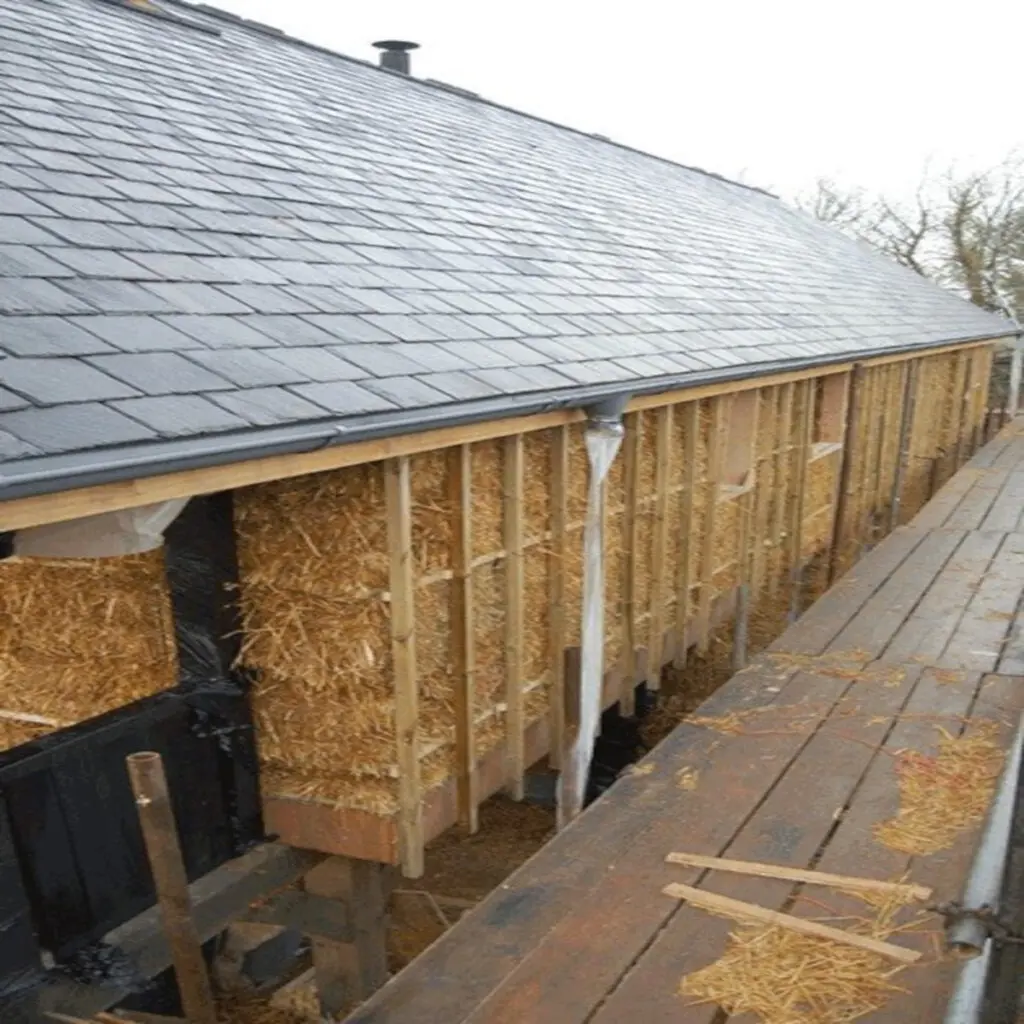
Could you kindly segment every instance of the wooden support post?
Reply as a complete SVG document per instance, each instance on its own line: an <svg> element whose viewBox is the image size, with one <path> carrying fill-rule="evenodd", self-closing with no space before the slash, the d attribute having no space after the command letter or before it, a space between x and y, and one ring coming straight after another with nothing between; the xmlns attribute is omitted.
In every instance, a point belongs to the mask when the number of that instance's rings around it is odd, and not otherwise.
<svg viewBox="0 0 1024 1024"><path fill-rule="evenodd" d="M629 716L635 713L636 659L637 640L636 629L636 603L639 536L639 470L645 421L643 411L626 415L624 423L625 435L623 446L624 500L622 515L622 548L625 560L622 602L622 624L623 634L619 668L622 680L619 705L622 715Z"/></svg>
<svg viewBox="0 0 1024 1024"><path fill-rule="evenodd" d="M516 434L504 439L504 540L506 551L506 634L505 645L506 667L506 757L508 790L513 799L521 800L524 794L525 760L524 630L523 519L524 479L523 434Z"/></svg>
<svg viewBox="0 0 1024 1024"><path fill-rule="evenodd" d="M564 745L565 711L565 668L564 653L567 643L566 612L566 567L568 555L568 491L569 469L569 429L565 426L555 427L552 433L551 470L551 543L549 557L549 603L550 607L549 628L549 669L551 676L551 688L549 698L551 737L549 761L552 768L561 769Z"/></svg>
<svg viewBox="0 0 1024 1024"><path fill-rule="evenodd" d="M828 585L832 585L838 576L848 535L848 520L855 503L855 477L854 468L859 452L859 436L864 378L864 367L857 363L850 373L847 387L846 414L843 438L843 448L836 507L833 523L833 534L829 552Z"/></svg>
<svg viewBox="0 0 1024 1024"><path fill-rule="evenodd" d="M971 364L972 353L963 351L957 354L954 397L953 416L953 435L951 439L952 459L951 476L962 464L964 445L964 437L967 429L968 409L970 394Z"/></svg>
<svg viewBox="0 0 1024 1024"><path fill-rule="evenodd" d="M674 653L674 666L678 669L685 667L687 648L687 632L690 592L693 579L694 547L692 535L696 485L696 468L697 448L700 432L700 401L691 401L684 406L681 413L683 422L682 487L680 498L681 507L678 528L680 532L676 595L676 649Z"/></svg>
<svg viewBox="0 0 1024 1024"><path fill-rule="evenodd" d="M747 663L753 558L751 547L752 519L754 512L754 499L758 486L756 475L755 456L759 431L761 406L765 399L763 389L758 389L752 414L753 420L750 432L750 451L747 462L750 467L747 483L748 490L737 499L739 523L736 612L732 654L732 665L734 673L742 670ZM809 394L813 395L813 380ZM810 410L813 414L813 399Z"/></svg>
<svg viewBox="0 0 1024 1024"><path fill-rule="evenodd" d="M648 688L655 690L660 688L661 673L664 662L664 640L668 599L668 586L667 557L670 525L668 516L670 449L673 426L673 406L664 406L657 410L656 432L655 511L653 534L653 575L650 606L650 631L647 646L647 659L646 680Z"/></svg>
<svg viewBox="0 0 1024 1024"><path fill-rule="evenodd" d="M777 596L786 567L784 563L786 520L785 490L793 473L792 455L792 426L796 383L790 382L782 385L781 402L778 434L779 444L774 454L775 468L773 485L775 492L770 534L772 545L768 586L768 597L773 600Z"/></svg>
<svg viewBox="0 0 1024 1024"><path fill-rule="evenodd" d="M779 442L778 429L781 406L781 391L777 386L762 391L762 403L769 402L771 406L770 417L762 417L760 431L770 431L766 455L758 455L753 466L755 491L753 521L750 542L752 550L750 582L752 601L760 593L765 584L766 565L770 542L769 523L772 496L771 487L775 483L774 474L769 474L768 467L774 458L774 453Z"/></svg>
<svg viewBox="0 0 1024 1024"><path fill-rule="evenodd" d="M321 1011L326 1018L337 1019L367 999L387 981L387 905L390 892L386 865L343 857L331 857L310 871L305 877L303 887L312 896L341 902L346 906L351 941L340 942L328 937L313 934L313 962Z"/></svg>
<svg viewBox="0 0 1024 1024"><path fill-rule="evenodd" d="M198 931L193 915L186 871L161 756L155 752L140 752L127 756L127 768L137 805L142 834L175 970L175 976L185 1013L192 1024L217 1024L217 1015Z"/></svg>
<svg viewBox="0 0 1024 1024"><path fill-rule="evenodd" d="M877 442L875 447L873 492L871 500L872 512L870 516L868 533L869 545L873 546L877 534L879 514L891 493L891 481L887 488L885 475L886 459L886 445L892 433L897 432L901 407L896 406L897 396L903 389L903 376L906 371L906 364L885 366L881 371L882 377L879 405L880 417Z"/></svg>
<svg viewBox="0 0 1024 1024"><path fill-rule="evenodd" d="M401 456L384 463L390 569L391 642L395 691L395 722L397 747L399 808L398 813L399 855L404 875L413 879L423 874L423 816L419 751L418 692L415 633L414 578L412 543L412 503L409 456Z"/></svg>
<svg viewBox="0 0 1024 1024"><path fill-rule="evenodd" d="M801 608L803 565L803 531L805 508L807 473L813 423L813 379L799 383L799 408L797 426L796 458L790 497L788 540L790 580L789 618L792 623L799 616Z"/></svg>
<svg viewBox="0 0 1024 1024"><path fill-rule="evenodd" d="M856 515L853 519L858 559L865 549L870 531L869 527L874 511L873 503L874 491L871 482L872 474L877 465L877 440L881 433L881 418L878 414L879 407L880 375L884 367L867 367L864 384L864 414L859 421L863 432L857 482L853 497L856 503Z"/></svg>
<svg viewBox="0 0 1024 1024"><path fill-rule="evenodd" d="M452 518L452 564L451 603L450 607L455 710L455 739L457 766L457 794L459 822L472 833L478 831L480 794L475 737L476 691L476 662L472 566L472 457L470 444L463 444L449 450L449 490Z"/></svg>
<svg viewBox="0 0 1024 1024"><path fill-rule="evenodd" d="M897 460L890 500L889 532L893 530L899 525L902 502L902 491L911 451L912 431L916 402L919 361L914 360L907 363L903 383L902 402Z"/></svg>
<svg viewBox="0 0 1024 1024"><path fill-rule="evenodd" d="M711 630L710 624L712 604L714 596L714 559L718 512L717 505L721 489L721 478L728 440L729 414L731 396L716 396L712 401L708 462L708 474L703 521L703 531L699 583L700 589L697 622L697 646L699 654L704 655L710 650Z"/></svg>

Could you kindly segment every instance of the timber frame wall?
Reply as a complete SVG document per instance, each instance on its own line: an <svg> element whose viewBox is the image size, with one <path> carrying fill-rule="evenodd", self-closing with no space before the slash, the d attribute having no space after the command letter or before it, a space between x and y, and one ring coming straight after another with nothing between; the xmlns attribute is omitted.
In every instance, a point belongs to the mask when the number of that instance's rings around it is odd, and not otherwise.
<svg viewBox="0 0 1024 1024"><path fill-rule="evenodd" d="M181 496L242 488L240 503L273 481L320 473L327 477L361 472L380 482L388 610L382 621L394 730L382 741L381 758L393 764L394 806L381 811L271 791L265 802L267 828L293 845L403 866L410 876L421 872L423 845L458 819L475 830L480 800L502 787L519 796L528 765L563 748L567 654L579 643L581 544L586 472L580 412L562 412L404 437L0 504L0 531ZM628 408L625 440L606 487L606 701L630 710L636 684L658 688L666 667L684 668L691 651L706 652L715 630L731 618L738 602L754 643L761 615L776 622L778 608L793 614L894 526L909 519L981 443L993 347L985 343L715 385L635 399ZM429 669L443 676L442 723L427 730L424 709L424 662L416 648L429 631L451 657ZM445 522L443 553L428 557L417 518L425 507ZM477 489L498 479L501 506L487 515ZM425 621L416 612L429 592L445 613ZM418 494L417 469L433 463L430 494ZM259 685L253 698L259 720Z"/></svg>

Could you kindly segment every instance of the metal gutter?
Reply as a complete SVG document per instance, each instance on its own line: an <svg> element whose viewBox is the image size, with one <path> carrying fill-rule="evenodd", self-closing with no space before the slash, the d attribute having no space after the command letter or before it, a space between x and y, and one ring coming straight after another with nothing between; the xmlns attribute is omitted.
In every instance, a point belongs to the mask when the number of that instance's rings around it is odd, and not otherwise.
<svg viewBox="0 0 1024 1024"><path fill-rule="evenodd" d="M16 461L0 469L0 502L95 486L100 486L196 469L216 467L261 458L302 454L333 446L389 438L429 430L563 410L580 410L628 391L638 396L837 365L862 360L920 353L945 346L998 340L999 335L988 334L942 340L882 350L858 350L822 357L807 357L662 376L638 381L616 381L607 384L512 396L301 425L89 451Z"/></svg>

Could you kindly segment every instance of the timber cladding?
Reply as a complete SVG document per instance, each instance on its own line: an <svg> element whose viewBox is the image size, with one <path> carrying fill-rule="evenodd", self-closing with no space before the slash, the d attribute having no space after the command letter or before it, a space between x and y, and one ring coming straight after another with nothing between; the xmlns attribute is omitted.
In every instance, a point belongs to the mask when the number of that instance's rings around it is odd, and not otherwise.
<svg viewBox="0 0 1024 1024"><path fill-rule="evenodd" d="M501 785L517 791L527 765L561 741L565 649L580 644L582 534L588 473L581 422L562 422L539 429L241 487L234 500L243 621L242 661L256 672L252 696L265 797L301 800L352 821L397 826L407 868L424 840L452 822L443 786L458 788L458 814L472 825L478 801ZM635 403L625 418L625 439L607 480L604 511L606 700L630 701L636 683L658 684L663 666L684 664L689 646L702 647L740 584L749 589L753 610L789 601L805 570L816 564L835 577L893 526L913 515L980 442L992 350L985 346L759 383L734 393L677 393L672 404ZM8 712L7 746L47 730L167 688L176 671L160 556L76 566L20 559L0 564L0 710ZM343 830L317 843L336 852L367 853L359 838ZM124 659L113 686L74 687L72 679L103 679L106 658ZM391 839L370 847L382 859L396 856ZM87 592L68 581L76 572L88 574Z"/></svg>

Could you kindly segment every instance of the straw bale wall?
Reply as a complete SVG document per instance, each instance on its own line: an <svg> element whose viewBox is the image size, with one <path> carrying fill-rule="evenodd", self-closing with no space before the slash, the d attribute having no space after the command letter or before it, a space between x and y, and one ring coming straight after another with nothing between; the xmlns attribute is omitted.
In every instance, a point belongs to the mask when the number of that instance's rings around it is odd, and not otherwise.
<svg viewBox="0 0 1024 1024"><path fill-rule="evenodd" d="M245 637L243 659L258 673L253 698L265 791L386 816L409 812L400 787L400 746L395 710L413 694L418 798L443 781L473 772L476 761L503 742L509 750L532 724L546 719L557 745L563 648L579 645L588 468L581 423L412 456L408 461L411 590L397 566L387 463L373 463L244 488L235 499ZM833 374L827 387L812 379L763 385L742 401L725 394L627 414L625 439L606 482L604 512L606 697L628 699L636 682L658 683L663 665L683 666L690 645L707 645L738 584L748 587L756 622L784 623L796 569L815 593L889 529L897 490L902 522L915 513L938 483L970 454L979 437L992 352L977 349L861 368L848 417L846 389L851 373ZM159 554L97 561L13 560L0 564L0 709L34 715L63 725L173 685L175 671L171 621L161 560ZM11 746L50 726L0 718L0 747ZM412 607L414 645L393 629L397 608ZM458 465L469 467L468 500L456 485ZM464 712L467 678L472 678L472 705ZM512 758L509 781L525 767ZM822 438L823 423L840 435Z"/></svg>

